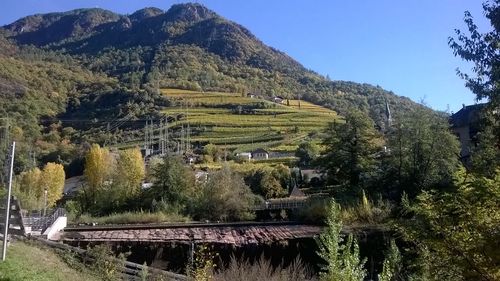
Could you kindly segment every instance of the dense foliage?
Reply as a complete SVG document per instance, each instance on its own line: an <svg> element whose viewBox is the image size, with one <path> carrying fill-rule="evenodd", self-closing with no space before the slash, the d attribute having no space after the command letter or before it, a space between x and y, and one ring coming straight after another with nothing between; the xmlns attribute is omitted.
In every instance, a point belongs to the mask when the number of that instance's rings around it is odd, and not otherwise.
<svg viewBox="0 0 500 281"><path fill-rule="evenodd" d="M332 122L327 130L324 145L326 148L325 152L320 161L323 168L328 171L328 176L331 183L346 186L353 188L359 188L366 184L371 175L376 171L376 159L381 151L381 139L374 127L373 121L362 112L358 110L354 110L346 115L344 123Z"/></svg>
<svg viewBox="0 0 500 281"><path fill-rule="evenodd" d="M359 254L359 247L357 241L354 239L352 233L348 235L347 239L341 236L342 224L340 217L340 206L332 200L329 207L327 218L327 226L325 230L319 237L317 241L319 248L318 255L327 263L323 267L323 271L320 275L320 280L325 281L334 281L338 280L355 281L363 281L367 274L364 268L365 260L361 260Z"/></svg>
<svg viewBox="0 0 500 281"><path fill-rule="evenodd" d="M448 192L430 191L421 193L413 203L404 199L405 211L413 217L409 220L401 220L401 231L409 241L416 241L420 252L428 251L424 265L431 274L429 280L498 280L500 276L500 254L498 250L500 238L500 172L498 169L493 179L467 174L462 170L455 174L454 188Z"/></svg>

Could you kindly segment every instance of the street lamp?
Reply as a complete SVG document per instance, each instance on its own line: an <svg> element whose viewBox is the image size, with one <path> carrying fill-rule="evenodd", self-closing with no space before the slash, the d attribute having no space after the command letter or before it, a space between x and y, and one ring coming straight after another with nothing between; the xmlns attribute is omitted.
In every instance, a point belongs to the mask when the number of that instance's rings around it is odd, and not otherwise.
<svg viewBox="0 0 500 281"><path fill-rule="evenodd" d="M46 187L44 190L44 210L43 214L44 218L46 216L47 200L47 193L48 191Z"/></svg>

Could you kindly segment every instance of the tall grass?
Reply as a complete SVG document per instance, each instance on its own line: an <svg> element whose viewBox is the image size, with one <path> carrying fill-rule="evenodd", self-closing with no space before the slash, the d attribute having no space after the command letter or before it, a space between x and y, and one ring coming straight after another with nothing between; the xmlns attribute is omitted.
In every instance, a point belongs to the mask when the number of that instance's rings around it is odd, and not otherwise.
<svg viewBox="0 0 500 281"><path fill-rule="evenodd" d="M380 198L374 202L368 198L368 197L363 190L361 197L358 202L353 205L349 206L343 208L341 214L342 221L346 224L352 225L359 224L374 224L381 223L387 220L390 215L392 211L392 204L388 201Z"/></svg>
<svg viewBox="0 0 500 281"><path fill-rule="evenodd" d="M246 259L238 260L233 256L227 268L224 269L214 275L214 280L219 281L293 281L316 280L311 270L307 268L299 258L295 259L289 266L285 267L282 265L274 268L270 261L262 257L257 262L253 263Z"/></svg>
<svg viewBox="0 0 500 281"><path fill-rule="evenodd" d="M117 213L106 216L98 217L93 217L89 215L84 214L79 217L75 218L70 218L70 222L77 224L84 223L111 224L143 224L154 223L177 222L187 222L191 220L190 218L175 213L155 212L149 212L140 211L136 212L131 212Z"/></svg>

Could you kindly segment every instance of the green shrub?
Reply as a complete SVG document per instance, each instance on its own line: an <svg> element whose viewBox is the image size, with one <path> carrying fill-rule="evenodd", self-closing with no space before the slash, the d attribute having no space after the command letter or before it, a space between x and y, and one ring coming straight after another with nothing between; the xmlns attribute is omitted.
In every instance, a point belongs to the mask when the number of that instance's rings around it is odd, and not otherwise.
<svg viewBox="0 0 500 281"><path fill-rule="evenodd" d="M86 253L91 260L90 264L103 280L108 281L113 281L121 279L122 269L124 266L125 258L125 254L120 254L118 258L115 258L112 250L109 245L104 244L100 244L88 249Z"/></svg>
<svg viewBox="0 0 500 281"><path fill-rule="evenodd" d="M327 227L317 240L319 249L318 254L326 263L322 268L320 275L320 280L325 281L363 281L366 276L366 271L364 267L366 260L360 260L359 247L357 242L350 233L346 242L341 236L342 225L341 214L341 207L332 199L330 205L327 218Z"/></svg>

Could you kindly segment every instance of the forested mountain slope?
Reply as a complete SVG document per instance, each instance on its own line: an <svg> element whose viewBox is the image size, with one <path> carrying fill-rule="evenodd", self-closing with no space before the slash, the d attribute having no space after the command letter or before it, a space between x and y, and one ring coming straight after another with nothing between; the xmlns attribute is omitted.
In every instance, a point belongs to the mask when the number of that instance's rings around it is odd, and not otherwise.
<svg viewBox="0 0 500 281"><path fill-rule="evenodd" d="M204 91L238 92L307 100L334 110L342 115L354 107L367 111L380 127L384 128L386 102L390 104L393 115L410 110L418 105L407 98L398 96L377 86L343 81L332 81L306 68L286 54L264 44L243 26L228 20L199 4L178 4L165 11L155 8L146 8L129 15L121 15L101 9L81 9L60 13L39 14L25 17L0 28L0 116L10 118L10 139L18 138L26 147L19 154L20 168L29 164L30 149L37 150L37 156L47 155L61 162L71 161L72 143L98 142L103 143L118 142L127 138L139 138L142 132L135 130L144 124L132 122L160 116L161 109L169 105L169 101L160 93L159 88L177 88ZM126 119L129 126L114 126L118 120ZM2 123L0 129L6 126Z"/></svg>
<svg viewBox="0 0 500 281"><path fill-rule="evenodd" d="M29 16L3 27L5 33L17 43L22 45L31 44L44 49L57 51L70 55L91 71L102 72L117 78L129 88L140 88L147 84L154 88L178 87L188 89L209 91L256 92L271 96L298 97L330 107L342 114L352 105L370 111L371 116L380 124L383 117L381 113L385 107L386 99L396 112L406 110L415 105L409 99L397 96L380 88L365 84L341 81L330 81L324 77L307 69L286 54L264 44L243 26L228 20L199 4L179 4L172 6L166 13L156 8L146 8L129 15L121 15L101 9L80 9L62 13L54 13Z"/></svg>

